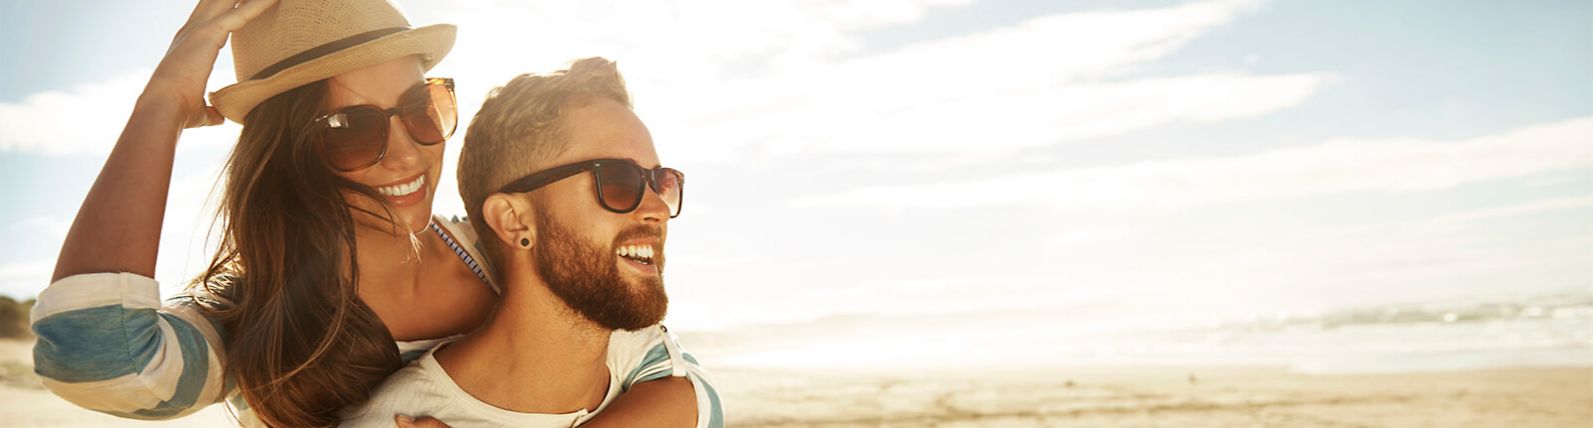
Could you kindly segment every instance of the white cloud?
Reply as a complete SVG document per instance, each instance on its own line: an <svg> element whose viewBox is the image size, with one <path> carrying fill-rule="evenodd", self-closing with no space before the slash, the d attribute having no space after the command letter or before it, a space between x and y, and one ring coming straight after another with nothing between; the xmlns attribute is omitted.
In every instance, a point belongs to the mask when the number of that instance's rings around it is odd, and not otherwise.
<svg viewBox="0 0 1593 428"><path fill-rule="evenodd" d="M1025 173L994 178L923 185L866 187L834 194L798 198L792 202L795 206L812 207L843 205L903 207L948 207L1012 205L1101 210L1120 208L1173 207L1366 191L1397 192L1430 191L1483 181L1521 177L1593 167L1593 145L1586 144L1587 135L1593 135L1593 116L1553 123L1530 126L1498 134L1457 141L1410 139L1370 140L1343 140L1227 157L1201 157L1139 162L1129 164Z"/></svg>
<svg viewBox="0 0 1593 428"><path fill-rule="evenodd" d="M741 150L766 150L778 153L986 154L1141 130L1175 123L1216 121L1256 116L1299 105L1332 79L1330 72L1264 76L1225 72L1178 76L1134 77L1127 76L1257 6L1257 0L1215 0L1161 8L1056 14L965 34L931 38L884 51L868 51L867 31L916 22L932 9L959 7L964 1L823 2L668 1L633 4L542 2L508 5L497 2L470 2L445 8L411 7L418 23L451 22L461 26L454 52L433 73L458 77L464 117L471 117L487 90L521 73L554 70L573 58L599 55L618 60L636 97L638 109L660 141L661 154L675 162L731 159Z"/></svg>
<svg viewBox="0 0 1593 428"><path fill-rule="evenodd" d="M1207 31L1228 22L1255 4L1247 1L1209 1L1159 9L1058 14L1030 19L1012 26L916 43L896 50L741 79L698 85L662 85L637 89L660 91L670 107L654 117L663 134L689 137L693 145L690 157L724 158L738 148L761 144L778 153L889 153L988 154L1193 121L1211 121L1254 116L1298 105L1333 77L1325 72L1262 77L1236 73L1150 78L1126 78L1124 74L1163 57Z"/></svg>
<svg viewBox="0 0 1593 428"><path fill-rule="evenodd" d="M119 138L137 100L151 76L152 69L136 66L102 81L84 84L68 90L51 90L30 95L15 103L0 102L0 117L7 119L0 122L0 153L19 152L50 155L93 154L109 153ZM235 142L241 127L230 121L218 126L184 130L179 140L178 150L198 148L226 148ZM212 91L232 83L234 79L229 49L223 49L218 58L207 89ZM151 67L161 58L149 58Z"/></svg>
<svg viewBox="0 0 1593 428"><path fill-rule="evenodd" d="M780 131L789 151L855 152L860 153L920 153L1002 155L1017 149L1119 134L1182 122L1209 122L1255 116L1299 105L1331 76L1320 74L1303 74L1276 76L1254 76L1235 74L1215 74L1060 86L1031 90L991 91L982 95L897 105L900 110L887 112L856 112L848 108L814 109L811 117L798 117L800 123L824 123L828 126ZM769 118L769 122L756 124L752 128L771 129L776 121L789 119Z"/></svg>
<svg viewBox="0 0 1593 428"><path fill-rule="evenodd" d="M508 3L497 1L470 1L433 4L421 3L410 6L411 18L421 25L442 21L460 25L460 40L449 63L480 69L508 63L555 66L572 58L623 53L629 58L661 66L648 76L685 76L713 70L715 75L699 77L709 81L723 76L724 66L760 62L791 66L860 50L862 46L855 33L918 21L932 8L965 5L971 0L893 0L866 2L842 1L767 1L751 3L729 0L643 2L599 1L580 2L540 1ZM546 70L537 67L509 70L520 72Z"/></svg>
<svg viewBox="0 0 1593 428"><path fill-rule="evenodd" d="M10 296L14 298L23 299L32 298L47 285L54 266L53 260L27 260L0 265L0 295Z"/></svg>
<svg viewBox="0 0 1593 428"><path fill-rule="evenodd" d="M1551 211L1572 209L1593 206L1593 196L1575 196L1535 201L1511 205L1446 214L1433 220L1434 223L1457 226L1467 223L1510 217L1528 215Z"/></svg>
<svg viewBox="0 0 1593 428"><path fill-rule="evenodd" d="M103 152L113 145L149 75L148 70L112 77L105 81L82 85L67 91L47 91L28 96L16 103L0 103L0 116L5 118L0 124L0 152L17 151L56 155L85 152Z"/></svg>

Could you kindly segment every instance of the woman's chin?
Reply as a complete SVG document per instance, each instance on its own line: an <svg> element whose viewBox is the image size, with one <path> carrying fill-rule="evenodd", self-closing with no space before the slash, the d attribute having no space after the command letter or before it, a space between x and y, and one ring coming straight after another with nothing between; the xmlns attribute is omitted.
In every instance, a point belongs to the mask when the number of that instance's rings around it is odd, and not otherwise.
<svg viewBox="0 0 1593 428"><path fill-rule="evenodd" d="M355 221L360 226L396 236L407 234L417 234L426 230L431 220L431 214L429 209L415 209L396 209L392 211L393 218L391 222L375 215L363 213L356 213Z"/></svg>
<svg viewBox="0 0 1593 428"><path fill-rule="evenodd" d="M411 234L416 234L426 230L430 222L430 214L429 210L413 210L417 212L408 212L398 213L398 222L401 228Z"/></svg>

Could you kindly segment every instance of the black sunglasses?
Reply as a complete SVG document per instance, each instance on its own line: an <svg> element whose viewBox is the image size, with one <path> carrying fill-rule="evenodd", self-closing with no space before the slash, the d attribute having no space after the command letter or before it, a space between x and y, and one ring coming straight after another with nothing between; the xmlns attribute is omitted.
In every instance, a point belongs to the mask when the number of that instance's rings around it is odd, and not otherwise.
<svg viewBox="0 0 1593 428"><path fill-rule="evenodd" d="M443 143L457 128L457 108L454 92L454 83L452 78L429 78L404 92L397 107L386 109L371 105L361 105L342 108L314 119L302 135L312 140L320 154L334 168L344 172L359 170L377 164L384 156L387 148L390 118L397 116L410 136L416 143L427 146Z"/></svg>
<svg viewBox="0 0 1593 428"><path fill-rule="evenodd" d="M511 182L501 188L497 193L519 193L528 192L589 170L593 173L594 190L601 206L611 212L625 214L636 211L649 187L661 197L669 210L671 218L678 217L681 211L684 177L680 171L663 167L647 169L627 159L598 159L578 162L551 168L529 175Z"/></svg>

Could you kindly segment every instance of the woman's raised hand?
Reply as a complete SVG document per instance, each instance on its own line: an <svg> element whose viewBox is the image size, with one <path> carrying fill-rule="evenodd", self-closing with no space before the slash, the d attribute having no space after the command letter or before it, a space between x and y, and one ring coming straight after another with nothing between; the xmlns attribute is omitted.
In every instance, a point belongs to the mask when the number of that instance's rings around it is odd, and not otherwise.
<svg viewBox="0 0 1593 428"><path fill-rule="evenodd" d="M201 0L184 26L179 31L137 102L127 124L78 213L63 243L51 282L83 273L126 272L153 278L177 141L182 129L222 123L222 115L205 103L206 85L220 50L231 33L275 4L277 0Z"/></svg>
<svg viewBox="0 0 1593 428"><path fill-rule="evenodd" d="M220 51L231 33L275 4L277 0L200 0L186 23L176 34L168 50L153 74L145 89L143 102L167 103L178 108L183 118L182 127L189 128L220 124L223 120L222 115L205 102L206 85Z"/></svg>

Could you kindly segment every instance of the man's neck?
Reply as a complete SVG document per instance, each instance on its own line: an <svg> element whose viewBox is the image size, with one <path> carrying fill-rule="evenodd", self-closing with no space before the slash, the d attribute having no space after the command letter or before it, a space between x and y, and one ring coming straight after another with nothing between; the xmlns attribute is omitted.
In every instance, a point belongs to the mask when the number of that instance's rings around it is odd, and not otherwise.
<svg viewBox="0 0 1593 428"><path fill-rule="evenodd" d="M575 313L545 286L538 276L506 271L505 295L497 310L483 328L439 351L435 356L449 376L463 389L477 399L494 406L516 412L556 414L595 409L607 394L610 376L606 362L610 332Z"/></svg>

